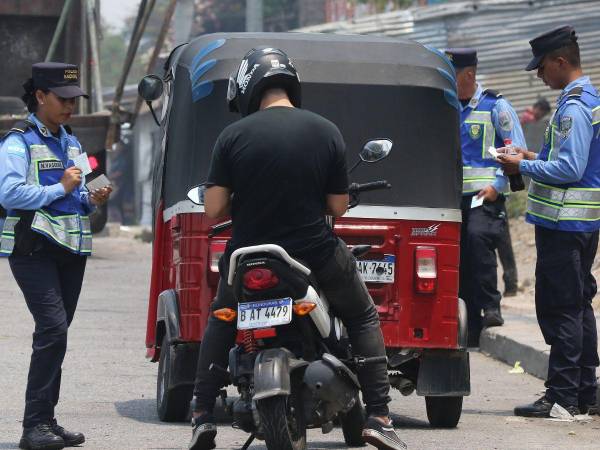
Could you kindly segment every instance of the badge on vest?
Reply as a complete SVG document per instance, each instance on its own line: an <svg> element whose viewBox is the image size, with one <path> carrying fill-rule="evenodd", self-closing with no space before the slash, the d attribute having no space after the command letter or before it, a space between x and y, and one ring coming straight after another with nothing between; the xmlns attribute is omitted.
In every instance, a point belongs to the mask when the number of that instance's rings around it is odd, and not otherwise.
<svg viewBox="0 0 600 450"><path fill-rule="evenodd" d="M568 116L564 116L561 118L560 125L560 134L562 139L565 139L569 134L572 127L573 121L572 117Z"/></svg>
<svg viewBox="0 0 600 450"><path fill-rule="evenodd" d="M545 130L544 135L544 142L545 144L549 144L550 142L550 131L551 125L548 125Z"/></svg>
<svg viewBox="0 0 600 450"><path fill-rule="evenodd" d="M63 163L60 161L39 161L38 164L38 169L39 171L50 170L56 170L58 169L63 170L64 168Z"/></svg>
<svg viewBox="0 0 600 450"><path fill-rule="evenodd" d="M476 139L477 139L481 136L482 132L482 128L480 124L472 124L470 127L469 131L471 138Z"/></svg>

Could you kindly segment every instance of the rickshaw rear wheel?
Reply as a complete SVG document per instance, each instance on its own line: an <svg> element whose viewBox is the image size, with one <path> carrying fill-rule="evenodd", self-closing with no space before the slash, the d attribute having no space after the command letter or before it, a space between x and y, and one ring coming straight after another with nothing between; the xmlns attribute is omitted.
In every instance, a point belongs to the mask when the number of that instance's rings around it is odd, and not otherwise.
<svg viewBox="0 0 600 450"><path fill-rule="evenodd" d="M463 397L461 396L426 396L425 399L428 419L432 427L439 428L455 428L457 425L460 419L462 411Z"/></svg>
<svg viewBox="0 0 600 450"><path fill-rule="evenodd" d="M169 385L172 375L171 354L172 350L166 333L161 342L157 381L157 412L160 420L166 422L172 422L185 421L188 416L189 405L193 392L193 386L179 386L169 389Z"/></svg>
<svg viewBox="0 0 600 450"><path fill-rule="evenodd" d="M356 402L350 411L344 414L340 414L340 420L344 438L346 445L353 447L361 447L365 445L364 439L362 437L362 432L366 418L366 413L360 398L357 396Z"/></svg>

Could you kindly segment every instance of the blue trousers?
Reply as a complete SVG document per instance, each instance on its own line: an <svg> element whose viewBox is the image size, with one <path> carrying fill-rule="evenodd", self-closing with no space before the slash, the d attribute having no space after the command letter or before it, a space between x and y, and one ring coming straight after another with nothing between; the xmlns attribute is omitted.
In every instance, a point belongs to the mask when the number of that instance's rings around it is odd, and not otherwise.
<svg viewBox="0 0 600 450"><path fill-rule="evenodd" d="M599 364L596 323L591 303L597 291L596 281L592 275L591 270L598 245L598 231L591 233L558 231L536 226L535 232L537 253L535 302L538 321L546 343L551 346L547 379L545 385L547 389L546 395L550 400L563 406L594 405L596 401L596 368Z"/></svg>
<svg viewBox="0 0 600 450"><path fill-rule="evenodd" d="M32 353L26 391L26 400L23 423L24 428L32 427L40 423L46 423L54 418L54 409L58 402L61 382L61 368L67 345L67 330L74 316L82 284L87 257L76 255L53 244L42 238L42 242L33 253L26 255L14 254L8 258L13 275L24 295L27 306L33 317L35 324L33 336Z"/></svg>

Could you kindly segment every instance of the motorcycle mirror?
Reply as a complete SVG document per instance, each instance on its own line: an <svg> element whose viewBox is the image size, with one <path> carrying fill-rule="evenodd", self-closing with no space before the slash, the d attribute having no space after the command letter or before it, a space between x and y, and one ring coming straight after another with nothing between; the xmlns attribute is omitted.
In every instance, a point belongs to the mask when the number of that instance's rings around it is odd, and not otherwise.
<svg viewBox="0 0 600 450"><path fill-rule="evenodd" d="M364 162L371 163L377 162L387 157L391 151L393 144L392 140L385 138L380 139L372 140L368 141L359 154L360 159Z"/></svg>
<svg viewBox="0 0 600 450"><path fill-rule="evenodd" d="M162 79L158 76L154 74L149 74L142 78L138 85L138 92L141 97L147 102L151 102L160 98L163 93L163 83Z"/></svg>
<svg viewBox="0 0 600 450"><path fill-rule="evenodd" d="M138 85L138 92L140 96L145 100L150 110L156 124L160 127L160 123L152 106L152 101L153 101L161 97L163 93L163 80L159 76L152 74L144 76Z"/></svg>
<svg viewBox="0 0 600 450"><path fill-rule="evenodd" d="M187 198L195 204L199 205L203 205L204 203L204 195L206 188L205 184L201 184L199 185L194 187L189 190L187 194Z"/></svg>

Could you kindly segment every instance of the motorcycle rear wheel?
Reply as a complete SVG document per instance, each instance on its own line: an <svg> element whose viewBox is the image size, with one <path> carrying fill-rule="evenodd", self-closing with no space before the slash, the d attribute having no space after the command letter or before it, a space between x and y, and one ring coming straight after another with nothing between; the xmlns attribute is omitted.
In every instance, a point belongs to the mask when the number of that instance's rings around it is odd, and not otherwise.
<svg viewBox="0 0 600 450"><path fill-rule="evenodd" d="M280 396L258 400L256 404L259 414L266 446L270 450L306 450L306 427L302 408L302 404L298 396L293 394L289 396Z"/></svg>

